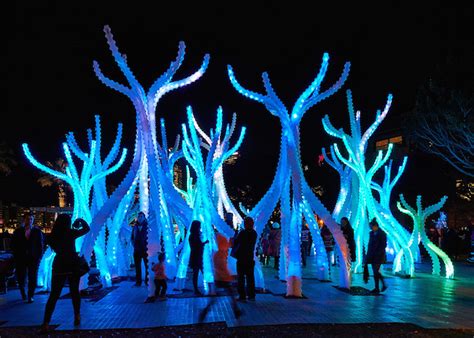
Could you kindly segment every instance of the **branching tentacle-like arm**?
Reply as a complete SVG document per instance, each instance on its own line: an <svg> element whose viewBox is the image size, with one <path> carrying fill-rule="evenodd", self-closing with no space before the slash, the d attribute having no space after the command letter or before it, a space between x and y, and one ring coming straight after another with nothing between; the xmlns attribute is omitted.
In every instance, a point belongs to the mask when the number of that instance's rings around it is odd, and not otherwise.
<svg viewBox="0 0 474 338"><path fill-rule="evenodd" d="M237 80L235 77L232 67L228 64L228 75L231 83L238 92L244 96L248 98L261 103L265 105L265 106L271 114L276 116L282 120L288 120L288 115L287 108L283 105L282 101L278 98L273 89L270 83L269 77L267 73L261 74L264 80L264 84L267 91L267 95L260 94L244 88Z"/></svg>
<svg viewBox="0 0 474 338"><path fill-rule="evenodd" d="M384 110L382 112L378 111L377 112L375 120L371 126L366 130L361 139L361 142L359 146L360 147L360 151L362 152L366 149L367 143L370 138L381 123L385 118L386 117L391 106L393 97L392 94L389 94L387 100Z"/></svg>
<svg viewBox="0 0 474 338"><path fill-rule="evenodd" d="M87 161L87 157L85 152L80 148L76 140L73 132L69 132L66 136L66 140L71 150L79 159L83 161Z"/></svg>
<svg viewBox="0 0 474 338"><path fill-rule="evenodd" d="M292 111L292 120L294 120L298 123L300 122L306 111L307 111L316 104L324 100L339 90L345 82L348 76L350 69L350 63L348 62L345 63L343 71L340 77L333 86L321 93L319 92L319 88L322 81L325 75L329 58L329 56L326 52L323 57L323 63L321 67L320 71L318 75L314 81L302 95L295 105Z"/></svg>
<svg viewBox="0 0 474 338"><path fill-rule="evenodd" d="M117 157L118 156L121 142L123 130L123 126L122 123L119 123L117 129L116 137L113 145L110 151L105 158L102 165L106 168L110 166L110 165Z"/></svg>
<svg viewBox="0 0 474 338"><path fill-rule="evenodd" d="M116 164L103 171L96 174L91 178L91 184L92 184L99 179L109 175L118 170L123 164L125 160L127 153L127 149L123 148L121 156Z"/></svg>
<svg viewBox="0 0 474 338"><path fill-rule="evenodd" d="M22 146L24 152L29 161L36 167L46 173L53 176L65 181L69 184L71 184L71 178L69 177L65 174L59 171L54 170L45 165L42 164L34 158L30 151L29 147L27 143L23 143Z"/></svg>
<svg viewBox="0 0 474 338"><path fill-rule="evenodd" d="M375 161L373 165L369 170L367 175L367 179L371 181L376 172L387 162L393 150L393 145L394 144L390 143L384 156L383 154L384 153L380 150Z"/></svg>
<svg viewBox="0 0 474 338"><path fill-rule="evenodd" d="M443 196L440 201L432 205L425 208L422 214L422 217L425 219L429 217L432 214L442 208L446 201L448 197L447 196Z"/></svg>

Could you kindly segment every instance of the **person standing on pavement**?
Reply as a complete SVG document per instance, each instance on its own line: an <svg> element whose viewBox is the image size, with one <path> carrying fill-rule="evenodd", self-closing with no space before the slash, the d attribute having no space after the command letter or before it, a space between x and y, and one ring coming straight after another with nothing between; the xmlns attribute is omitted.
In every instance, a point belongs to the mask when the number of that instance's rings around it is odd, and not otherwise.
<svg viewBox="0 0 474 338"><path fill-rule="evenodd" d="M131 242L133 246L134 252L133 254L136 273L136 281L135 286L139 287L142 283L142 270L141 265L143 260L145 268L145 284L148 285L148 255L147 251L148 237L148 223L145 215L143 212L139 212L136 222L132 229Z"/></svg>
<svg viewBox="0 0 474 338"><path fill-rule="evenodd" d="M378 224L375 218L369 223L371 229L365 262L367 264L371 264L373 272L374 277L375 287L370 293L377 294L386 290L387 286L385 282L383 277L380 272L381 265L385 263L386 259L386 254L385 250L387 245L387 237L384 231L380 229ZM379 282L383 283L382 284L382 290L379 289Z"/></svg>
<svg viewBox="0 0 474 338"><path fill-rule="evenodd" d="M244 229L240 231L235 240L234 245L236 248L237 268L238 280L238 286L239 300L243 301L247 299L252 301L255 300L255 282L254 271L255 263L254 259L255 251L255 246L257 239L257 234L254 228L254 222L252 218L247 217L244 220Z"/></svg>
<svg viewBox="0 0 474 338"><path fill-rule="evenodd" d="M71 227L71 216L64 214L60 214L55 221L50 237L49 244L56 255L53 262L52 269L51 291L46 305L43 323L40 329L39 333L43 334L50 331L49 324L57 302L60 296L66 280L68 280L70 292L74 310L74 326L78 326L81 322L80 313L81 296L79 291L80 275L78 268L79 257L76 251L75 242L76 239L86 234L90 231L90 227L84 220L79 218L75 220Z"/></svg>
<svg viewBox="0 0 474 338"><path fill-rule="evenodd" d="M191 225L189 238L190 252L189 266L193 271L193 286L195 295L203 295L198 288L198 281L199 271L203 272L203 261L204 245L209 243L209 239L203 242L201 240L201 222L197 220L194 220Z"/></svg>
<svg viewBox="0 0 474 338"><path fill-rule="evenodd" d="M28 299L28 303L32 303L34 300L34 295L37 284L37 279L38 269L44 250L44 237L43 233L38 227L34 226L34 218L32 214L28 212L25 213L22 226L15 230L12 239L11 245L14 257L16 272L16 276L19 286L22 298L24 300ZM28 280L28 294L25 293L25 283L26 277Z"/></svg>
<svg viewBox="0 0 474 338"><path fill-rule="evenodd" d="M307 224L304 224L302 228L301 235L301 251L302 261L303 267L306 267L306 260L310 250L309 243L310 232L309 228Z"/></svg>

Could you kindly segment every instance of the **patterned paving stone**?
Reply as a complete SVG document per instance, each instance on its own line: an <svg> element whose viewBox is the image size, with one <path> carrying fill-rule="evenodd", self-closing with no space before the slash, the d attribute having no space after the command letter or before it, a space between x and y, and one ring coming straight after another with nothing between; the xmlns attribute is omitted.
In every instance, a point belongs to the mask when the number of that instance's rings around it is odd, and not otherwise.
<svg viewBox="0 0 474 338"><path fill-rule="evenodd" d="M234 317L231 298L227 296L217 297L205 320L206 323L217 322L225 322L229 327L255 325L266 325L292 323L373 323L396 322L412 323L429 328L474 328L473 310L474 306L474 266L456 264L456 280L450 280L434 277L427 273L419 273L416 278L407 279L391 276L387 279L389 288L385 294L378 297L349 295L334 288L334 283L323 283L314 279L314 268L310 258L308 266L304 271L303 290L307 299L293 300L273 295L284 293L287 285L274 277L277 271L268 267L264 268L266 288L274 294L258 294L256 302L247 302L238 304L244 313L238 320ZM132 287L132 282L123 281L114 290L97 302L82 301L82 329L141 328L193 324L198 322L200 312L213 299L208 297L196 298L170 298L166 301L144 304L148 292L145 287L139 288ZM18 290L13 290L5 295L0 295L0 322L7 321L0 327L23 326L33 326L41 323L47 295L36 295L34 304L27 304L19 300ZM58 301L51 324L59 324L58 330L73 330L71 299L63 299ZM364 285L361 275L353 275L353 285L372 288L372 284ZM333 268L332 275L337 276L337 268ZM429 271L426 266L422 266L423 270ZM69 293L65 289L62 294Z"/></svg>

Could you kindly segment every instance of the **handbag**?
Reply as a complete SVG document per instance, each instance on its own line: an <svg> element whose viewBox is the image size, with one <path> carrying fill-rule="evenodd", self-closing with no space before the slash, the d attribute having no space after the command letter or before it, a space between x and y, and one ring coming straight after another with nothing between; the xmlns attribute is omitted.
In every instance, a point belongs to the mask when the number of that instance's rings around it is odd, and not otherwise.
<svg viewBox="0 0 474 338"><path fill-rule="evenodd" d="M84 256L82 254L81 256L77 255L75 261L73 272L75 274L81 277L90 271L90 268L88 263Z"/></svg>

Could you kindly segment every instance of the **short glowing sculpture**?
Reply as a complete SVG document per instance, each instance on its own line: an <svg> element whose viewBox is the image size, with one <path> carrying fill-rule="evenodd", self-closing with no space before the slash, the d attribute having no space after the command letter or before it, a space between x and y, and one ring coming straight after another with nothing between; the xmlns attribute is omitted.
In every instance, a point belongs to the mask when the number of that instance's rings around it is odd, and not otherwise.
<svg viewBox="0 0 474 338"><path fill-rule="evenodd" d="M440 276L440 263L439 258L441 258L445 266L445 274L446 278L454 278L454 268L452 262L446 253L429 240L425 230L425 222L428 217L443 207L447 199L447 196L443 196L440 201L435 204L425 208L422 207L422 196L417 196L416 205L416 210L407 203L402 193L400 196L400 200L397 204L398 209L412 218L413 222L413 231L410 238L409 247L418 247L419 243L421 242L427 251L432 261L432 274Z"/></svg>
<svg viewBox="0 0 474 338"><path fill-rule="evenodd" d="M193 212L173 185L172 169L170 155L167 148L164 122L161 123L162 137L162 145L157 141L156 120L156 107L161 97L171 91L192 83L201 77L207 68L209 60L209 55L205 55L202 65L195 73L181 80L171 81L183 61L186 47L182 41L179 45L178 57L172 62L170 66L151 86L147 92L135 77L128 65L126 58L120 52L113 38L110 28L106 25L104 29L109 47L116 62L128 82L129 86L124 85L107 78L100 69L98 63L94 60L94 70L99 80L109 87L127 96L133 104L137 115L137 135L136 139L133 169L126 181L128 186L124 185L116 197L117 204L125 195L137 177L140 196L140 208L148 217L149 224L148 245L148 257L155 257L161 249L160 241L162 237L166 256L167 274L171 279L175 276L177 269L177 258L176 247L173 232L173 221L183 226L189 226ZM110 216L115 207L110 203L102 212L98 222ZM149 294L153 294L154 284L149 283ZM149 266L149 274L153 275Z"/></svg>
<svg viewBox="0 0 474 338"><path fill-rule="evenodd" d="M188 125L182 124L183 138L183 143L182 148L184 156L196 174L196 190L193 208L193 219L197 219L201 221L201 228L203 240L209 240L209 244L204 247L203 263L204 281L206 287L214 282L212 258L214 253L217 249L215 238L214 226L221 234L228 238L232 237L234 233L232 229L223 221L217 210L214 200L213 191L218 192L214 188L214 179L215 175L222 167L225 160L238 150L243 140L246 128L242 127L240 135L235 145L231 147L229 141L235 126L235 122L232 127L227 125L223 133L222 109L219 107L217 111L217 121L215 130L210 131L208 153L205 159L202 153L202 143L198 136L198 132L199 127L192 112L191 107L187 107ZM183 252L178 273L178 278L184 279L189 257L189 245L188 238L186 238ZM199 134L205 135L202 129Z"/></svg>
<svg viewBox="0 0 474 338"><path fill-rule="evenodd" d="M325 131L330 135L342 140L344 147L348 154L348 158L344 157L335 143L331 149L333 156L333 160L337 158L340 162L353 171L350 184L351 194L340 194L335 211L340 213L339 209L346 205L344 212L348 211L348 204L343 199L350 198L350 220L355 232L356 250L356 263L353 271L360 272L362 267L363 253L368 244L369 232L368 219L376 218L381 227L387 234L389 241L394 243L400 254L397 262L394 262L394 270L397 272L404 269L407 274L413 275L414 268L413 255L408 246L408 238L406 230L398 223L386 206L389 201L391 191L403 170L404 164L400 169L395 180L390 181L390 169L386 168L386 178L384 184L385 190L380 189L381 201L377 201L373 195L373 178L375 174L388 160L394 146L390 143L386 152L379 151L373 164L367 170L365 155L369 139L387 115L392 101L392 95L389 95L384 111L377 111L375 120L365 132L361 131L360 111L354 112L351 93L348 89L347 96L351 133L347 134L342 129L336 129L331 123L327 114L322 120ZM343 174L348 168L341 168ZM350 186L346 183L346 188Z"/></svg>
<svg viewBox="0 0 474 338"><path fill-rule="evenodd" d="M97 210L92 207L101 203L97 198L107 198L101 194L100 187L97 183L103 184L105 190L105 177L116 171L124 162L128 150L124 148L120 157L116 164L112 165L112 163L116 158L119 153L121 127L119 124L119 131L114 145L103 163L101 162L100 151L100 121L98 116L96 116L96 139L92 139L92 134L89 130L89 144L90 148L88 153L81 151L78 146L72 133L67 134L67 142L63 144L63 149L67 163L66 173L55 171L48 167L38 162L32 155L27 144L23 144L23 149L25 154L28 159L35 167L68 183L72 188L74 200L73 219L80 218L85 219L88 223L92 223L93 213ZM97 266L101 273L102 282L104 286L111 286L111 277L105 255L104 241L97 243L95 241L91 243L88 260L93 249L95 253ZM51 269L43 264L52 264L52 257L50 252L46 252L41 264L40 270L50 274ZM83 163L81 171L79 172L73 160L71 150ZM50 275L40 277L43 284L48 288L50 287ZM84 238L80 238L76 243L76 247L81 250ZM95 194L91 197L92 191Z"/></svg>
<svg viewBox="0 0 474 338"><path fill-rule="evenodd" d="M330 213L314 194L307 183L301 166L299 125L304 114L313 106L336 92L344 83L348 75L350 65L346 62L344 70L339 80L326 91L320 92L320 86L326 73L329 58L328 54L324 54L320 71L314 80L298 99L290 112L276 94L272 87L267 73L261 74L266 91L265 95L245 89L236 79L232 67L228 65L228 74L233 87L241 94L248 98L263 104L271 114L279 118L282 130L279 162L274 180L268 191L256 206L250 211L250 215L255 219L255 227L259 235L280 200L282 233L288 232L288 236L284 235L282 237L284 252L280 255L284 260L287 284L287 296L301 297L301 264L300 235L303 217L310 226L313 239L320 239L319 228L315 218L315 214L321 217L332 233L340 249L341 273L341 284L345 287L350 287L349 255L345 239L338 225L333 219ZM328 270L327 262L320 268Z"/></svg>

